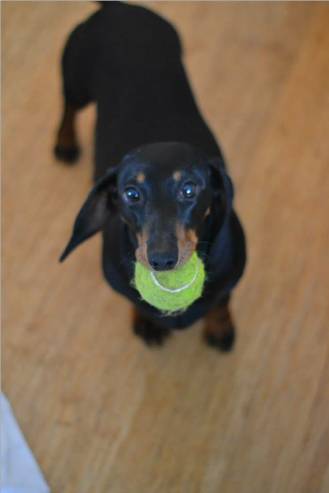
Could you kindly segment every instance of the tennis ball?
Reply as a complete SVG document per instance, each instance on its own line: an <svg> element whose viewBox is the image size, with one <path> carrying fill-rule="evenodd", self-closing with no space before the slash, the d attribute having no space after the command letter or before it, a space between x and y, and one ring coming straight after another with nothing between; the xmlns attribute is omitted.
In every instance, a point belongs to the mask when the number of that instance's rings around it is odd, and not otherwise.
<svg viewBox="0 0 329 493"><path fill-rule="evenodd" d="M135 262L135 270L134 283L135 287L141 295L142 299L166 314L169 315L175 312L183 311L202 295L203 287L205 279L205 272L204 265L202 261L194 251L190 259L182 266L175 270L158 272L147 269L144 265L139 262Z"/></svg>

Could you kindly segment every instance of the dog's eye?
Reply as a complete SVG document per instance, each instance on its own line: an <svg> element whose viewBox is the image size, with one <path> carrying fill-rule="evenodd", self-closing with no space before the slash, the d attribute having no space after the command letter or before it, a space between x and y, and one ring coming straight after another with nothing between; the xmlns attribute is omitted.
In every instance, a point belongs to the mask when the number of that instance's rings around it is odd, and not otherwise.
<svg viewBox="0 0 329 493"><path fill-rule="evenodd" d="M135 203L140 201L141 199L141 195L140 191L136 188L132 186L129 186L124 190L123 195L124 200L129 203Z"/></svg>
<svg viewBox="0 0 329 493"><path fill-rule="evenodd" d="M181 199L191 199L195 197L197 193L197 186L195 183L191 182L186 182L181 189L179 194Z"/></svg>

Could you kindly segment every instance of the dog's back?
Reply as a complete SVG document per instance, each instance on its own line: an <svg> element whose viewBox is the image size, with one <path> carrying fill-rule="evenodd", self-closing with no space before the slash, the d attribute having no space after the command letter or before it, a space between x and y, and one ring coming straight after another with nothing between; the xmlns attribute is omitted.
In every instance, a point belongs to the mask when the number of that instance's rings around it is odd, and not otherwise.
<svg viewBox="0 0 329 493"><path fill-rule="evenodd" d="M219 155L219 150L215 140L201 116L193 97L181 60L181 48L179 38L174 28L166 21L149 10L139 6L125 4L118 2L107 2L102 8L74 30L69 39L63 56L64 90L66 99L79 108L94 100L97 104L96 149L96 177L102 175L108 167L117 163L125 153L136 147L150 142L169 141L184 141L199 146L211 155Z"/></svg>

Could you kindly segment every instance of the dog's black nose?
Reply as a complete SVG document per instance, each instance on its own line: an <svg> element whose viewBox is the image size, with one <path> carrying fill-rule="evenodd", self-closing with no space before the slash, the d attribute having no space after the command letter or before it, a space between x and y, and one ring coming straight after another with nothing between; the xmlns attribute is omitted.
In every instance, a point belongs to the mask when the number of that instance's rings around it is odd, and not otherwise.
<svg viewBox="0 0 329 493"><path fill-rule="evenodd" d="M176 266L178 258L174 255L169 253L153 253L149 258L149 262L152 268L153 269L157 271L164 271L173 269Z"/></svg>

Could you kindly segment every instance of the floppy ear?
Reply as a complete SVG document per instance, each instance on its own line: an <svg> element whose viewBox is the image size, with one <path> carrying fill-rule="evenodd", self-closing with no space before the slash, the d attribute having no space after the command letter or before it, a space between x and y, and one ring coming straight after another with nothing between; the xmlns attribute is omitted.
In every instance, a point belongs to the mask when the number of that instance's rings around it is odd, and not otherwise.
<svg viewBox="0 0 329 493"><path fill-rule="evenodd" d="M218 196L222 196L225 202L227 212L231 210L234 196L234 190L232 182L226 170L223 159L219 157L210 160L211 182L215 192Z"/></svg>
<svg viewBox="0 0 329 493"><path fill-rule="evenodd" d="M102 229L112 206L113 209L116 193L116 179L117 167L110 169L96 184L89 194L85 202L79 212L75 221L71 238L63 252L59 260L61 262L79 245Z"/></svg>

